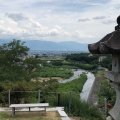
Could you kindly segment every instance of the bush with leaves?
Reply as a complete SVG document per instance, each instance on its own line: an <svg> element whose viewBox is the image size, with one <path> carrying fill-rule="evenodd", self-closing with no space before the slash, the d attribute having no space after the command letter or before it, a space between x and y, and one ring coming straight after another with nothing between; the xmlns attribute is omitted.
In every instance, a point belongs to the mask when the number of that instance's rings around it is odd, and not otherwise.
<svg viewBox="0 0 120 120"><path fill-rule="evenodd" d="M115 104L116 98L116 94L114 89L110 84L109 80L108 80L104 78L104 79L101 80L101 84L99 94L98 92L99 98L99 103L101 106L104 105L104 99L106 98L108 102L112 104L113 106Z"/></svg>
<svg viewBox="0 0 120 120"><path fill-rule="evenodd" d="M66 112L70 115L79 116L85 119L85 120L89 119L87 120L102 120L102 117L98 109L98 108L95 107L89 104L84 101L80 100L79 94L71 94L71 95L67 93L61 93L60 100L60 106L64 106ZM58 106L58 99L57 94L54 93L54 96L53 93L51 95L50 93L47 99L47 102L49 102L51 106Z"/></svg>
<svg viewBox="0 0 120 120"><path fill-rule="evenodd" d="M8 80L10 81L14 81L18 80L16 81L23 80L30 81L32 75L35 75L33 74L35 70L39 65L40 61L36 60L38 59L32 58L27 58L28 53L29 49L27 46L24 46L24 42L22 42L19 40L14 40L9 43L6 43L0 46L0 81Z"/></svg>
<svg viewBox="0 0 120 120"><path fill-rule="evenodd" d="M0 103L4 104L8 104L8 92L10 89L10 95L11 103L19 103L23 102L26 103L33 102L32 100L34 99L35 101L36 97L35 95L38 95L33 93L34 92L27 92L29 91L33 91L35 90L35 86L34 83L31 82L21 81L12 82L8 81L4 81L4 83L3 81L1 85L0 83L0 97L1 95L0 99Z"/></svg>

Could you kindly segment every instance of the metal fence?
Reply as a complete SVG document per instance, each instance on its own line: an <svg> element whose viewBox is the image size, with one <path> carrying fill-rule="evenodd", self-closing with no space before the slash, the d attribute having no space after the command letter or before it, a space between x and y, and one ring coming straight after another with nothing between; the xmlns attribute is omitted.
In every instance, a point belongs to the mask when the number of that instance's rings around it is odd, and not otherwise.
<svg viewBox="0 0 120 120"><path fill-rule="evenodd" d="M73 99L80 99L80 95L78 94L77 94L70 92L42 92L41 90L35 91L14 91L8 90L10 91L1 92L0 94L1 98L0 99L0 103L4 106L9 106L10 104L25 103L36 103L49 102L50 106L59 106L65 105L67 106L67 110L70 115L71 112L72 102L74 102ZM104 105L100 110L101 113L106 115L107 113L107 100L105 97L104 101ZM89 100L92 99L92 100L96 98L91 97L93 98L90 98L89 96ZM99 106L98 103L97 106ZM97 99L96 101L98 101ZM64 107L66 106L62 106Z"/></svg>
<svg viewBox="0 0 120 120"><path fill-rule="evenodd" d="M36 104L36 102L40 103L40 98L41 94L40 96L41 92L40 90L36 91L11 91L9 90L8 92L6 91L8 94L8 105L12 104L15 103L13 104L18 103L24 103L35 102Z"/></svg>
<svg viewBox="0 0 120 120"><path fill-rule="evenodd" d="M0 102L3 107L7 106L7 107L11 105L9 104L28 103L42 103L47 102L49 103L51 107L61 106L64 107L63 104L63 102L66 106L67 105L68 110L67 110L70 115L71 109L72 97L78 97L79 99L79 94L73 94L70 92L42 92L41 90L35 91L14 91L8 90L10 91L5 91L0 93L1 99L0 97ZM65 99L66 94L67 96Z"/></svg>

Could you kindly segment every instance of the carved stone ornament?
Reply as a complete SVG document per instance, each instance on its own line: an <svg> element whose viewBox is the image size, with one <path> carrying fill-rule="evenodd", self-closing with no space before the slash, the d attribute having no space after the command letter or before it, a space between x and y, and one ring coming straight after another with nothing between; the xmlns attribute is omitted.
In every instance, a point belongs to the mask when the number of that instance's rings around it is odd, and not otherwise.
<svg viewBox="0 0 120 120"><path fill-rule="evenodd" d="M120 16L118 16L117 21L118 25L115 27L115 31L112 32L108 34L104 37L98 42L91 44L88 45L88 48L91 53L100 54L115 54L113 53L118 54L120 53Z"/></svg>
<svg viewBox="0 0 120 120"><path fill-rule="evenodd" d="M111 81L111 84L114 89L115 89L116 93L116 101L114 106L109 112L109 113L114 120L120 120L120 16L118 16L117 21L118 25L115 27L115 31L112 32L108 34L99 41L93 44L89 44L88 46L88 50L89 48L90 53L101 54L112 54L112 71L109 71L105 72L105 77Z"/></svg>

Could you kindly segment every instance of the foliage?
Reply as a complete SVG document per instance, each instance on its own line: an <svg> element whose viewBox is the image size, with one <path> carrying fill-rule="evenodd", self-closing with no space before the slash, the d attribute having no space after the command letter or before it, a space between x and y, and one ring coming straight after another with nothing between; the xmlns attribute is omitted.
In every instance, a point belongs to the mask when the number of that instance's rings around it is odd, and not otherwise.
<svg viewBox="0 0 120 120"><path fill-rule="evenodd" d="M83 86L87 79L87 78L86 74L81 74L79 78L69 82L62 84L63 83L59 84L58 91L61 92L65 92L63 91L67 92L71 92L70 91L77 93L80 93L82 90Z"/></svg>
<svg viewBox="0 0 120 120"><path fill-rule="evenodd" d="M91 55L88 53L81 53L79 54L74 54L68 55L66 56L66 60L74 61L78 62L77 61L81 63L85 63L89 64L97 62L97 61L99 57L99 55L95 54L97 55Z"/></svg>
<svg viewBox="0 0 120 120"><path fill-rule="evenodd" d="M41 102L45 102L49 101L51 104L57 104L56 100L55 95L49 95L49 93L53 91L57 93L57 90L62 91L73 91L73 95L75 96L70 99L72 100L71 105L71 112L73 115L77 115L89 117L94 118L100 118L100 116L98 113L98 111L91 106L84 102L80 101L78 95L76 98L75 93L81 92L84 82L85 84L86 79L86 75L81 75L81 78L78 79L69 83L59 85L57 81L52 80L48 81L44 81L41 83L37 81L36 83L29 81L34 77L56 77L69 78L73 74L70 69L65 67L65 65L68 66L75 66L75 68L81 68L89 70L92 69L96 69L97 66L96 66L99 55L93 56L89 56L89 54L88 53L78 54L74 54L66 57L67 62L53 62L52 64L48 64L44 62L43 62L41 67L40 65L41 61L38 59L33 58L29 58L27 57L27 53L29 49L28 47L24 46L24 42L22 42L19 40L13 40L12 42L4 44L0 47L0 82L1 80L0 89L0 103L8 103L8 94L6 91L10 90L13 91L19 91L17 92L11 92L11 101L14 103L20 103L22 102L21 98L26 103L32 102L36 102L38 98L38 92L33 93L35 94L24 92L27 91L36 91L41 90L41 98L42 96ZM68 113L69 95L65 94L67 95L62 95L62 97L61 106L65 106L65 109Z"/></svg>
<svg viewBox="0 0 120 120"><path fill-rule="evenodd" d="M70 67L75 69L75 68L79 69L80 67L80 69L91 70L97 69L98 65L94 64L94 65L89 64L85 64L78 62L71 62L67 63L64 63L63 66L69 66L70 69Z"/></svg>
<svg viewBox="0 0 120 120"><path fill-rule="evenodd" d="M97 69L98 66L95 64L94 65L88 64L84 64L80 63L75 65L79 67L82 69L88 70L92 70Z"/></svg>
<svg viewBox="0 0 120 120"><path fill-rule="evenodd" d="M97 108L92 106L85 102L81 100L80 101L79 92L81 92L83 86L86 80L87 79L85 74L82 74L79 78L70 82L62 84L59 84L58 91L59 91L58 93L53 93L49 93L46 98L46 102L49 102L51 106L58 106L58 100L59 97L59 103L60 106L64 106L65 110L69 115L71 114L75 116L79 116L85 119L85 120L89 118L89 120L102 120L101 116ZM59 93L60 97L57 96L59 95L57 94Z"/></svg>
<svg viewBox="0 0 120 120"><path fill-rule="evenodd" d="M101 79L101 84L99 94L100 101L99 99L100 105L103 105L104 103L104 98L106 98L108 102L112 104L113 106L115 103L115 99L116 101L115 96L116 95L115 91L110 84L110 83L107 79L103 79L102 81Z"/></svg>
<svg viewBox="0 0 120 120"><path fill-rule="evenodd" d="M112 69L112 56L110 55L106 55L106 58L104 59L99 63L101 66L110 70Z"/></svg>
<svg viewBox="0 0 120 120"><path fill-rule="evenodd" d="M73 65L80 67L79 68L88 70L92 70L97 69L99 65L102 67L106 68L110 70L111 70L112 66L111 62L112 60L112 56L110 55L101 55L95 54L85 53L81 53L79 54L71 54L66 56L66 60L70 62L72 66ZM99 61L100 56L101 57L104 56L105 58L103 60Z"/></svg>
<svg viewBox="0 0 120 120"><path fill-rule="evenodd" d="M30 100L30 98L34 97L35 98L34 96L35 94L31 96L31 93L24 92L27 91L33 91L35 88L34 84L31 82L21 81L17 81L13 83L14 82L5 81L4 83L3 81L1 85L0 83L0 93L1 97L0 99L0 103L7 103L8 101L8 92L10 89L11 93L11 103L21 103L23 98L25 100L22 102L31 102L29 101L33 102L31 100L34 100L32 99Z"/></svg>
<svg viewBox="0 0 120 120"><path fill-rule="evenodd" d="M38 91L39 89L41 91L40 95L41 93L41 99L40 97L41 100L40 101L44 103L45 101L46 103L46 99L47 97L49 92L54 92L52 91L56 92L58 88L58 84L59 85L57 81L55 80L51 80L47 81L43 81L42 83L36 82L35 85L36 86L35 89L36 90Z"/></svg>
<svg viewBox="0 0 120 120"><path fill-rule="evenodd" d="M0 81L8 80L11 81L25 80L29 81L31 78L31 76L30 76L33 72L33 71L36 67L38 64L39 63L35 61L37 60L32 58L27 58L27 54L29 50L29 48L25 46L24 47L24 42L22 42L19 40L13 40L12 42L8 43L6 43L0 46Z"/></svg>
<svg viewBox="0 0 120 120"><path fill-rule="evenodd" d="M30 57L31 58L26 58L24 61L25 66L26 64L26 69L28 72L28 76L31 76L31 78L36 77L38 77L36 73L36 71L40 68L39 64L41 63L41 60Z"/></svg>
<svg viewBox="0 0 120 120"><path fill-rule="evenodd" d="M22 42L19 40L13 40L12 42L3 44L4 45L0 46L0 63L3 64L4 64L11 67L17 64L17 62L21 62L22 61L22 57L26 56L29 49L28 47L24 46L24 42Z"/></svg>
<svg viewBox="0 0 120 120"><path fill-rule="evenodd" d="M62 66L58 67L52 65L48 66L47 65L42 67L41 67L38 72L38 76L41 77L57 77L68 78L72 76L73 74L70 69L66 69L61 67Z"/></svg>
<svg viewBox="0 0 120 120"><path fill-rule="evenodd" d="M79 94L71 94L71 95L67 93L61 93L60 96L61 94L60 101L60 106L64 106L65 107L65 111L69 114L71 114L75 116L79 116L85 119L86 120L86 119L91 120L102 120L101 114L100 114L98 109L96 107L92 106L89 104L81 100L80 101ZM55 95L51 96L51 95L47 98L47 102L51 103L50 104L50 105L55 106L57 106L57 101L58 101L56 96Z"/></svg>
<svg viewBox="0 0 120 120"><path fill-rule="evenodd" d="M46 97L48 94L48 92L57 91L58 87L58 82L55 80L48 80L50 81L45 81L41 83L40 82L36 82L34 83L35 82L19 81L14 82L6 81L5 81L0 84L0 103L4 104L8 104L8 92L10 89L11 97L11 103L19 103L23 102L24 103L37 102L38 100L38 92L39 90L42 91L41 94L41 102L44 102L46 98Z"/></svg>
<svg viewBox="0 0 120 120"><path fill-rule="evenodd" d="M54 61L53 63L52 61L52 65L57 66L62 66L63 65L62 61Z"/></svg>
<svg viewBox="0 0 120 120"><path fill-rule="evenodd" d="M70 63L73 67L73 65L78 67L79 68L87 70L92 70L97 68L98 66L97 65L99 57L99 55L95 54L97 55L92 55L88 53L82 53L78 54L75 54L67 55L66 58L67 61L72 62Z"/></svg>

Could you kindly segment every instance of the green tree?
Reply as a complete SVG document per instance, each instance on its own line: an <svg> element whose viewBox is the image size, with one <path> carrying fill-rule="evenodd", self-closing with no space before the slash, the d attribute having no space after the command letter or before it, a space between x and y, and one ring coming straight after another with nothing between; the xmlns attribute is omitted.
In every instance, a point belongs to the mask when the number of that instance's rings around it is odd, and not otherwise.
<svg viewBox="0 0 120 120"><path fill-rule="evenodd" d="M110 70L112 70L112 55L106 55L106 58L104 59L99 63L101 66Z"/></svg>
<svg viewBox="0 0 120 120"><path fill-rule="evenodd" d="M24 56L26 56L28 51L29 51L29 48L25 46L24 45L25 42L21 42L20 40L15 40L15 38L12 42L8 43L6 43L0 46L0 64L10 66L8 67L13 67L15 64L15 67L17 63L18 65L18 62L22 62Z"/></svg>
<svg viewBox="0 0 120 120"><path fill-rule="evenodd" d="M18 80L27 80L27 81L31 79L33 68L34 70L38 64L38 62L36 62L36 58L27 58L28 53L29 49L26 45L25 47L24 44L26 42L22 42L19 40L14 40L9 43L6 43L0 46L0 81L7 80L15 81Z"/></svg>
<svg viewBox="0 0 120 120"><path fill-rule="evenodd" d="M21 81L9 82L11 81L4 81L6 82L2 82L0 85L0 103L4 104L8 103L8 90L12 91L10 92L11 98L11 103L15 103L28 102L33 102L32 100L36 99L36 95L38 95L32 92L29 91L34 91L35 87L34 83L33 82ZM24 98L24 102L23 100Z"/></svg>
<svg viewBox="0 0 120 120"><path fill-rule="evenodd" d="M30 57L31 58L28 58L24 60L24 64L26 65L26 70L28 71L28 75L32 77L38 77L38 76L37 72L39 71L41 61L42 60L38 59ZM37 71L37 70L38 70L38 71Z"/></svg>

